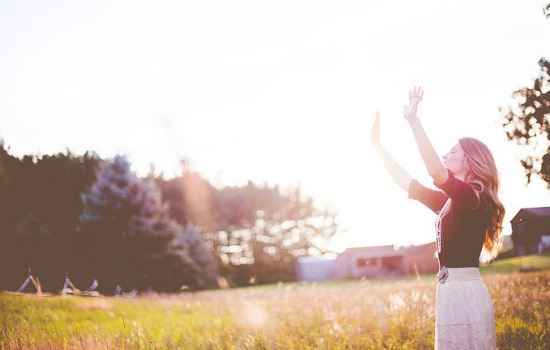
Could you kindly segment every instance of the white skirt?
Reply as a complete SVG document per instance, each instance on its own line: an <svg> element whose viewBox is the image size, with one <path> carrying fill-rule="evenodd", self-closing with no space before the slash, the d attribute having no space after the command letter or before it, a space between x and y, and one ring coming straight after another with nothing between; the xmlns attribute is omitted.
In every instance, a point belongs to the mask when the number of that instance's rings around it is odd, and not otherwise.
<svg viewBox="0 0 550 350"><path fill-rule="evenodd" d="M435 349L439 350L458 349L496 349L496 337L493 304L489 292L480 277L479 268L467 267L469 268L448 268L449 275L444 283L438 282L436 296L436 316L435 339Z"/></svg>

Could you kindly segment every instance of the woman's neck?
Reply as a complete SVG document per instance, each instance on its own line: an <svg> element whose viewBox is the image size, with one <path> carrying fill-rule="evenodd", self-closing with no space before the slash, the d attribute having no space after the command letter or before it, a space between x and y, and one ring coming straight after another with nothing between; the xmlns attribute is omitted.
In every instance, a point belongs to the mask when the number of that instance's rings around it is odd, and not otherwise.
<svg viewBox="0 0 550 350"><path fill-rule="evenodd" d="M466 173L464 172L462 172L457 174L456 173L455 178L456 178L460 180L465 182L466 177Z"/></svg>

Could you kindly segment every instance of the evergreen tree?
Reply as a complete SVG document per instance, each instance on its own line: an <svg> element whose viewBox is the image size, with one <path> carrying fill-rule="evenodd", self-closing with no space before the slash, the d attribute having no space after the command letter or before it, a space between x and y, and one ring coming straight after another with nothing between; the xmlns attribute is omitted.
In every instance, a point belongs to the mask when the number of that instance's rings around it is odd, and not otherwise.
<svg viewBox="0 0 550 350"><path fill-rule="evenodd" d="M99 280L100 286L104 292L112 293L116 285L120 284L126 289L137 288L141 290L150 288L163 291L176 291L184 284L194 289L199 285L196 281L198 272L192 260L177 242L177 234L183 229L175 221L169 218L168 207L161 202L160 192L151 181L143 181L131 172L128 160L122 156L117 156L110 162L105 162L97 176L97 181L83 198L84 210L80 217L84 240L89 248L89 260L94 262L92 271Z"/></svg>
<svg viewBox="0 0 550 350"><path fill-rule="evenodd" d="M44 291L58 291L67 273L76 277L76 283L90 283L87 277L78 275L83 269L79 266L81 253L77 249L80 244L76 239L75 233L82 207L80 194L90 188L96 177L95 170L99 162L99 157L91 151L78 157L69 152L52 155L25 155L19 158L10 154L9 149L0 140L0 277L0 289L12 290L19 285L29 266L28 252L36 248L36 254L32 254L33 274L40 278Z"/></svg>
<svg viewBox="0 0 550 350"><path fill-rule="evenodd" d="M201 272L197 279L200 287L203 288L216 288L217 286L218 273L217 262L213 252L213 247L211 242L209 242L210 246L205 242L199 233L192 224L187 224L183 229L179 231L178 237L180 245L191 259L196 270Z"/></svg>

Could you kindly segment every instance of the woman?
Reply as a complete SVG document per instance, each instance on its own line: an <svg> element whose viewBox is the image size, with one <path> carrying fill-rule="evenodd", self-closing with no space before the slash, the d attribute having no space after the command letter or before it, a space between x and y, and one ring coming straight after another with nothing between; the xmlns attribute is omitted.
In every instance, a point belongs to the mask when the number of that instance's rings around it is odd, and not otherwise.
<svg viewBox="0 0 550 350"><path fill-rule="evenodd" d="M461 138L444 157L442 163L433 148L417 116L417 107L423 96L422 88L413 88L409 94L409 106L405 107L404 116L413 131L419 151L435 186L441 190L432 190L422 185L401 168L382 146L379 139L380 120L378 113L371 134L371 140L381 156L385 166L396 183L408 193L410 198L418 200L437 214L436 225L436 243L440 269L438 275L436 303L435 349L496 349L496 337L492 300L479 274L479 259L482 249L494 256L499 244L504 212L504 208L498 197L499 179L494 160L488 148L481 142L473 138Z"/></svg>

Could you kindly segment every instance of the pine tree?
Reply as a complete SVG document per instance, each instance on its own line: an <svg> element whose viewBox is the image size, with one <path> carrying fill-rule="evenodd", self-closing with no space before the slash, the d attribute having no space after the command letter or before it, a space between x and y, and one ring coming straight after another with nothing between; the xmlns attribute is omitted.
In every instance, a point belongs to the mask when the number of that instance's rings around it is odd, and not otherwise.
<svg viewBox="0 0 550 350"><path fill-rule="evenodd" d="M180 245L185 251L187 255L191 258L196 270L201 272L199 277L198 275L198 283L201 288L217 288L218 273L217 262L213 252L207 245L199 233L192 224L187 224L183 229L179 231L178 237Z"/></svg>
<svg viewBox="0 0 550 350"><path fill-rule="evenodd" d="M151 288L164 291L176 291L184 284L193 288L197 286L196 277L198 272L191 259L177 242L177 235L183 228L168 217L168 206L162 203L160 192L151 181L141 180L131 172L128 160L123 156L117 156L111 161L105 162L98 173L97 180L88 193L82 197L84 208L80 218L83 236L92 256L88 257L97 271L94 277L98 278L106 293L112 293L116 284L122 284L123 288L130 289L136 287L141 290Z"/></svg>

